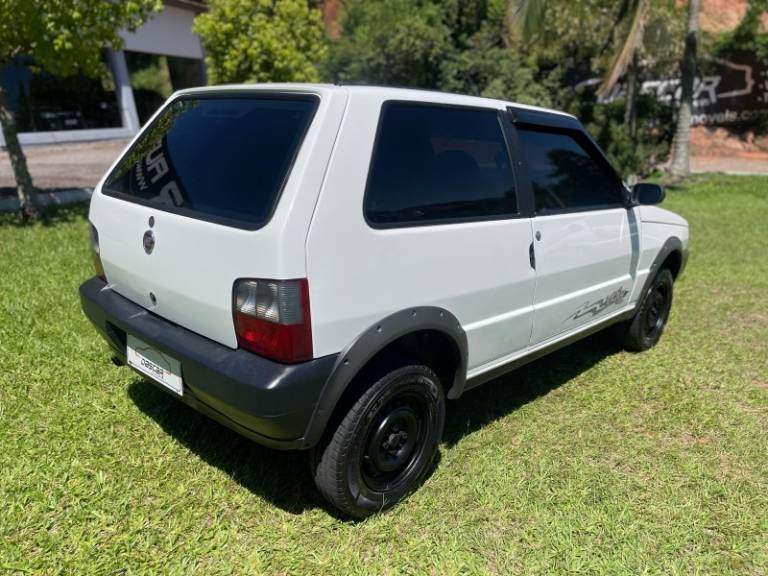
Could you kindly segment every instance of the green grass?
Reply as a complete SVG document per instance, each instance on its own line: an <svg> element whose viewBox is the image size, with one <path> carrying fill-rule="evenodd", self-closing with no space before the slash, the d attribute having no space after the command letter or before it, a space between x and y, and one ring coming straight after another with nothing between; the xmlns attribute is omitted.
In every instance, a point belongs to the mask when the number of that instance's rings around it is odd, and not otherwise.
<svg viewBox="0 0 768 576"><path fill-rule="evenodd" d="M450 407L440 464L422 489L389 513L358 523L337 518L315 493L303 454L274 452L252 444L154 389L128 370L112 367L106 347L80 313L76 288L91 272L83 208L59 211L54 222L18 227L6 216L0 226L0 573L83 574L514 574L767 574L768 566L768 178L712 177L693 180L686 188L670 191L665 205L690 219L692 240L689 267L677 285L671 322L659 346L639 356L619 351L607 336L595 336L472 392Z"/></svg>

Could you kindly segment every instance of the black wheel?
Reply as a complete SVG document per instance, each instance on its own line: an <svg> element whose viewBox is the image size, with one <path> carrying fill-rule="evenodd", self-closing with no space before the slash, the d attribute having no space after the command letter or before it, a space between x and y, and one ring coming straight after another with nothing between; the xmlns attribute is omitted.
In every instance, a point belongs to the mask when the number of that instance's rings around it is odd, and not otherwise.
<svg viewBox="0 0 768 576"><path fill-rule="evenodd" d="M619 327L625 348L632 351L644 351L654 346L660 339L669 316L672 304L673 290L673 277L669 269L664 268L658 272L647 291L633 319Z"/></svg>
<svg viewBox="0 0 768 576"><path fill-rule="evenodd" d="M381 378L357 400L338 426L313 453L313 474L316 485L325 498L347 515L362 518L391 507L419 486L431 468L443 431L445 416L445 399L438 377L430 368L422 365L409 365L390 372Z"/></svg>

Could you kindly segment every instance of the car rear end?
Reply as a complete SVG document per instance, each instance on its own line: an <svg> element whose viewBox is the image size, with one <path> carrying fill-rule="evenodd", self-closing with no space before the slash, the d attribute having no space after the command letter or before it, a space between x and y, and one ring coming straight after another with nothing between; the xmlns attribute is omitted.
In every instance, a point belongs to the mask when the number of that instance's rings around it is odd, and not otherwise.
<svg viewBox="0 0 768 576"><path fill-rule="evenodd" d="M191 90L174 95L139 134L94 192L89 216L97 276L80 287L84 311L111 346L118 361L127 364L175 396L262 443L280 447L298 447L334 357L314 358L310 294L305 263L305 239L346 102L346 90L328 86L273 85Z"/></svg>

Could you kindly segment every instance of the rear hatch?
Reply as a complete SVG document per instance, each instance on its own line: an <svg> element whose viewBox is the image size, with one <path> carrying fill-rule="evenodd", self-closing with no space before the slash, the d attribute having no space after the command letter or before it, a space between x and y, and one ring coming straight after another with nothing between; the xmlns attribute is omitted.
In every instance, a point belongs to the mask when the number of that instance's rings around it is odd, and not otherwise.
<svg viewBox="0 0 768 576"><path fill-rule="evenodd" d="M158 114L113 169L92 201L90 217L98 233L101 259L108 281L116 292L172 322L233 348L237 346L232 317L232 291L234 280L244 277L280 278L286 271L277 255L281 235L269 226L320 100L312 94L241 93L208 94L202 91L174 99Z"/></svg>

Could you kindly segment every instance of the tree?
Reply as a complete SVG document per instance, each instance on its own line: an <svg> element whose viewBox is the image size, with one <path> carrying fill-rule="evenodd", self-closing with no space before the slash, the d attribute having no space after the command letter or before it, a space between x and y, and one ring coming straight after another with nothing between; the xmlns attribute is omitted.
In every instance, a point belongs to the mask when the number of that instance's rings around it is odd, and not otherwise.
<svg viewBox="0 0 768 576"><path fill-rule="evenodd" d="M328 67L330 76L336 81L357 82L426 88L437 88L439 84L440 64L452 48L451 30L445 22L442 7L430 0L352 0L345 4L342 23L343 31L339 40L334 43Z"/></svg>
<svg viewBox="0 0 768 576"><path fill-rule="evenodd" d="M510 0L509 16L513 33L527 49L534 50L552 60L559 58L564 84L572 87L593 77L595 69L604 71L597 91L573 89L561 91L559 105L578 115L593 132L614 163L626 174L641 174L647 172L668 155L672 138L671 107L658 103L651 94L641 94L641 73L650 70L665 77L675 70L668 63L678 59L682 47L683 25L674 0L581 0L577 2L562 0ZM614 101L617 84L622 75L625 79L623 101Z"/></svg>
<svg viewBox="0 0 768 576"><path fill-rule="evenodd" d="M210 84L227 83L298 81L315 82L320 79L319 67L326 57L327 49L320 11L309 6L306 0L209 0L209 11L196 16L193 30L203 38Z"/></svg>
<svg viewBox="0 0 768 576"><path fill-rule="evenodd" d="M326 73L333 81L357 82L433 89L541 104L551 104L548 82L535 77L535 69L518 50L507 44L506 21L507 0L349 0L345 5L342 22L343 34L331 46L331 54Z"/></svg>
<svg viewBox="0 0 768 576"><path fill-rule="evenodd" d="M637 53L642 41L644 22L646 17L648 0L623 0L620 4L616 24L612 30L618 31L616 48L597 92L598 96L605 96L611 91L624 73L630 69L625 117L628 124L632 123L635 113L636 97ZM510 0L510 17L513 27L524 39L529 40L542 31L547 19L547 9L553 4L553 0Z"/></svg>
<svg viewBox="0 0 768 576"><path fill-rule="evenodd" d="M690 174L689 154L690 134L698 41L699 25L700 0L689 0L685 48L681 66L681 96L678 110L676 128L672 146L672 159L669 171L671 176L675 178L683 178Z"/></svg>
<svg viewBox="0 0 768 576"><path fill-rule="evenodd" d="M105 47L119 48L122 44L119 29L136 30L151 12L162 7L161 0L128 0L117 2L97 0L0 0L0 69L22 55L32 58L33 66L41 68L50 73L64 76L80 73L96 76L103 70L102 52ZM35 218L34 198L35 190L18 137L14 115L4 89L0 84L0 121L15 177L21 213L25 219Z"/></svg>

